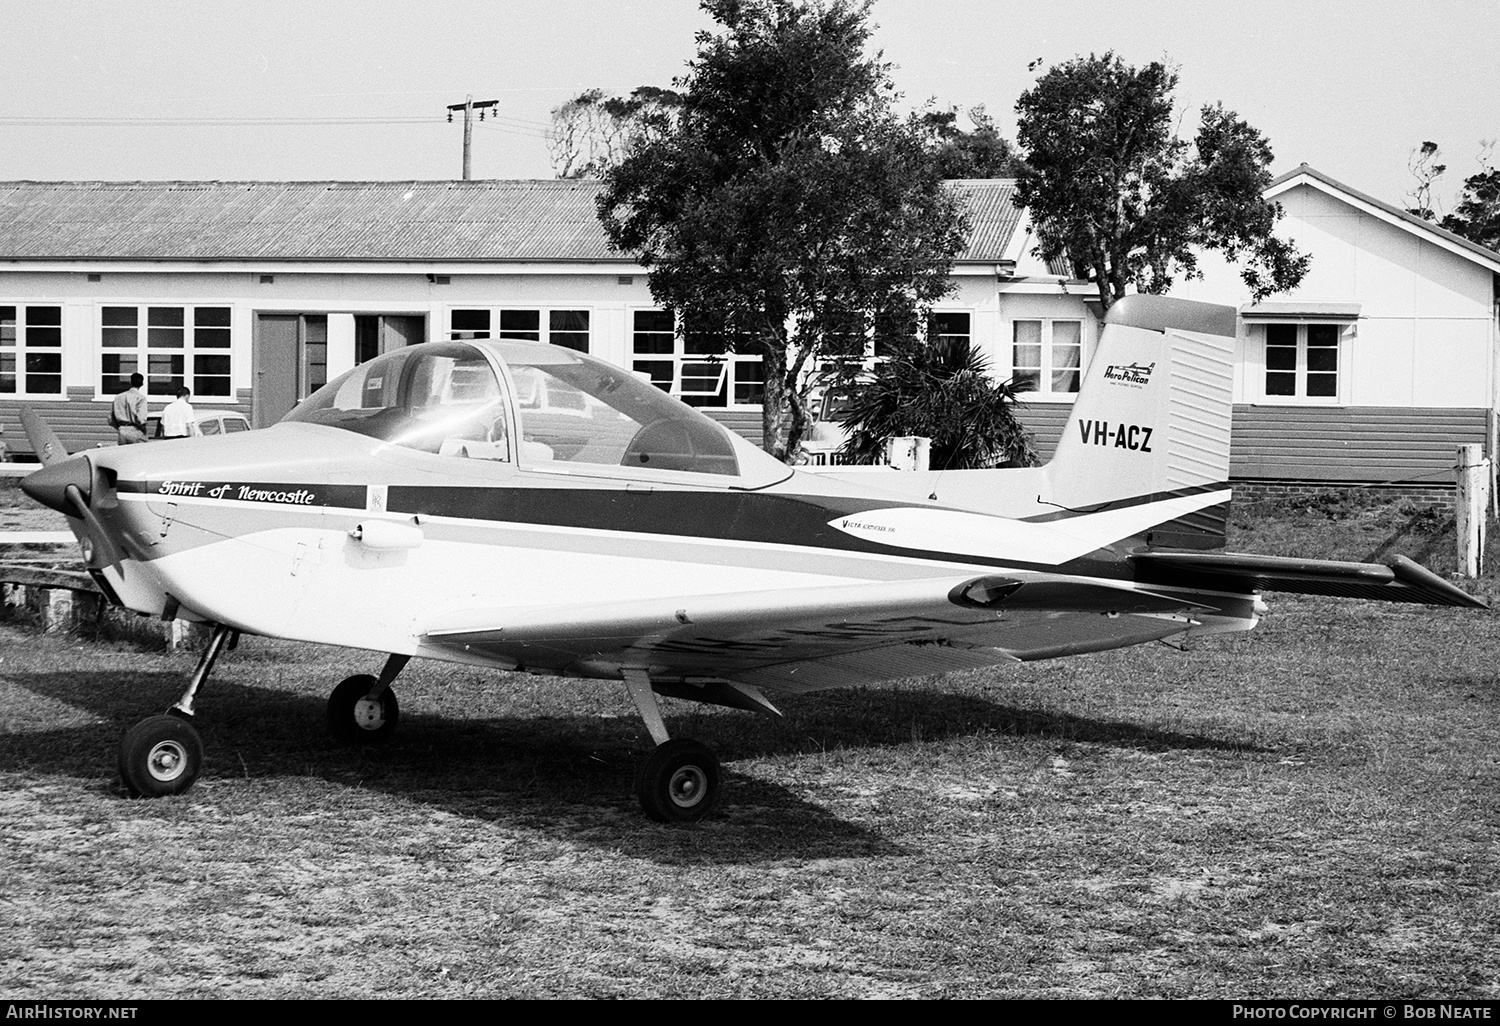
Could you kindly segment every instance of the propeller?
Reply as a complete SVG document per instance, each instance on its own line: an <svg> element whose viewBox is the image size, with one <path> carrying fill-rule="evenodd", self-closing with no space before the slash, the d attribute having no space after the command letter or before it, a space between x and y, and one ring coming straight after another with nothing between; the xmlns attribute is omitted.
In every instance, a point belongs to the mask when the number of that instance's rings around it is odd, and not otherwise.
<svg viewBox="0 0 1500 1026"><path fill-rule="evenodd" d="M87 550L95 550L109 566L120 572L122 559L110 533L102 524L89 505L93 481L93 467L88 459L81 456L71 457L50 427L33 410L23 409L20 414L22 425L44 467L21 480L21 489L31 498L70 517L84 521L88 533L79 537L86 550L86 560L93 562Z"/></svg>
<svg viewBox="0 0 1500 1026"><path fill-rule="evenodd" d="M50 466L68 458L68 452L53 431L34 410L23 408L20 412L21 423L37 457L44 466Z"/></svg>

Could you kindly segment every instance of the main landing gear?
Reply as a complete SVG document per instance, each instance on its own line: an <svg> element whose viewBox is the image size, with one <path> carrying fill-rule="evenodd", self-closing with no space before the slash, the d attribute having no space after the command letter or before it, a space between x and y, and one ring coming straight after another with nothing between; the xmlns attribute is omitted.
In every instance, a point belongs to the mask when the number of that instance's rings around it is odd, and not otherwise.
<svg viewBox="0 0 1500 1026"><path fill-rule="evenodd" d="M704 745L691 739L671 739L664 725L658 700L645 671L626 669L623 675L629 691L646 726L657 746L637 776L637 793L642 809L653 820L670 823L694 822L704 817L717 801L720 788L720 765L714 753Z"/></svg>
<svg viewBox="0 0 1500 1026"><path fill-rule="evenodd" d="M348 677L334 689L328 701L327 720L330 732L342 742L360 744L380 744L388 741L396 729L399 719L399 708L395 694L389 686L409 661L411 656L391 654L378 677L359 675Z"/></svg>

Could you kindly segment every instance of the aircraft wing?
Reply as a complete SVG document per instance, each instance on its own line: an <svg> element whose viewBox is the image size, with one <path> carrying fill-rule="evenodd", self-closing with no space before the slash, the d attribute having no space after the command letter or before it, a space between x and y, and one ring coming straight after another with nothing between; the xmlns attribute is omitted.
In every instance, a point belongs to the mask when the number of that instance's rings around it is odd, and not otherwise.
<svg viewBox="0 0 1500 1026"><path fill-rule="evenodd" d="M425 626L421 644L489 662L496 661L547 672L610 676L622 666L645 669L654 681L728 680L779 690L801 691L930 674L1118 646L1170 636L1188 628L1195 603L1183 596L1163 595L1126 582L1084 581L1040 574L950 577L901 582L877 582L732 594L702 594L620 603L595 603L543 608L467 609L438 614Z"/></svg>
<svg viewBox="0 0 1500 1026"><path fill-rule="evenodd" d="M1302 559L1235 553L1182 553L1148 552L1130 556L1139 580L1150 585L1241 593L1272 591L1488 609L1487 603L1473 597L1407 557L1397 556L1389 565Z"/></svg>

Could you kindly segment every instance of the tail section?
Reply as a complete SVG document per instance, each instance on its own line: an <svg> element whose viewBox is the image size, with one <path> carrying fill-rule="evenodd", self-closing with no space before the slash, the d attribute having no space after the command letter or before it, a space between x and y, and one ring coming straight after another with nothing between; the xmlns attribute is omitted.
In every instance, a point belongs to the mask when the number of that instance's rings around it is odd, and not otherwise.
<svg viewBox="0 0 1500 1026"><path fill-rule="evenodd" d="M1119 300L1108 313L1098 347L1053 459L1044 468L1046 496L1061 511L1082 512L1127 505L1163 503L1164 520L1150 532L1154 544L1208 547L1224 544L1223 504L1227 503L1236 314L1233 308L1151 296L1132 296ZM1202 508L1183 514L1184 505Z"/></svg>
<svg viewBox="0 0 1500 1026"><path fill-rule="evenodd" d="M1233 308L1148 296L1132 296L1119 300L1107 315L1100 342L1054 456L1046 468L1054 503L1073 509L1226 483L1228 475L1235 324Z"/></svg>
<svg viewBox="0 0 1500 1026"><path fill-rule="evenodd" d="M1045 467L894 474L862 479L894 494L1033 523L1049 523L1085 552L1134 538L1156 547L1210 548L1223 546L1227 513L1234 347L1238 316L1233 308L1154 296L1130 296L1117 301L1106 317L1101 337L1053 458Z"/></svg>

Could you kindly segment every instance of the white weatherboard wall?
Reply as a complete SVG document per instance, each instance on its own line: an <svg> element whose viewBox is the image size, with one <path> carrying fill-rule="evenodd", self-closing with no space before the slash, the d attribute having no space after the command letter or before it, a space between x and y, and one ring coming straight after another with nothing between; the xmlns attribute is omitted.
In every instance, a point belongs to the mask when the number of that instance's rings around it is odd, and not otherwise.
<svg viewBox="0 0 1500 1026"><path fill-rule="evenodd" d="M1354 303L1359 305L1359 318L1340 346L1341 368L1345 373L1338 405L1440 408L1487 408L1492 402L1494 320L1492 272L1483 266L1310 185L1300 185L1277 197L1286 212L1277 232L1313 258L1308 275L1297 289L1267 299L1278 304ZM1205 280L1180 283L1173 295L1245 308L1251 300L1237 269L1211 253L1202 260ZM1241 403L1276 404L1281 400L1263 394L1264 336L1258 323L1241 323L1241 373L1235 398Z"/></svg>
<svg viewBox="0 0 1500 1026"><path fill-rule="evenodd" d="M1452 483L1451 467L1457 444L1487 441L1489 412L1495 404L1497 326L1493 261L1313 174L1296 176L1270 194L1285 210L1277 231L1312 258L1309 273L1297 288L1264 301L1286 314L1266 319L1252 310L1239 323L1233 477L1425 484ZM1325 398L1267 396L1265 392L1265 324L1279 321L1313 323L1335 319L1316 312L1338 306L1358 309L1357 319L1341 323L1338 396ZM1179 284L1174 295L1250 308L1250 297L1237 269L1213 254L1202 260L1204 280Z"/></svg>

